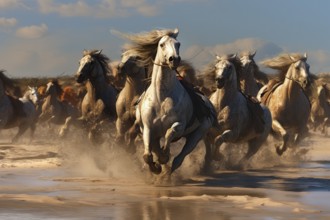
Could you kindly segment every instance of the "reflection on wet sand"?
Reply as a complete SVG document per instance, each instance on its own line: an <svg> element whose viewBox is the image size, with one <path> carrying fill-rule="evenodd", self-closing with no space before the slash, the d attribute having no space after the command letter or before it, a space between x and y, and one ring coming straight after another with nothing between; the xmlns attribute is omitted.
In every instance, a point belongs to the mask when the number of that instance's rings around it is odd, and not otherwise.
<svg viewBox="0 0 330 220"><path fill-rule="evenodd" d="M139 161L130 160L123 152L102 151L103 161L94 161L100 158L91 156L93 152L85 150L81 153L72 154L75 158L63 156L63 151L73 150L66 146L62 148L56 145L39 144L31 145L12 145L7 143L0 145L0 155L2 155L0 175L0 219L139 219L143 220L210 219L230 220L255 219L330 219L330 205L328 201L330 194L330 161L325 158L330 158L326 139L317 139L308 159L295 161L282 163L275 163L270 166L242 171L235 171L220 169L206 176L202 176L194 174L184 175L179 172L173 175L174 184L159 186L156 176L146 174L145 170L138 169ZM186 160L191 164L183 164L181 172L188 170L194 165L199 151ZM254 160L260 165L263 159L269 161L269 157L263 158L267 154L262 154ZM108 169L101 171L99 163ZM272 159L277 160L278 156Z"/></svg>

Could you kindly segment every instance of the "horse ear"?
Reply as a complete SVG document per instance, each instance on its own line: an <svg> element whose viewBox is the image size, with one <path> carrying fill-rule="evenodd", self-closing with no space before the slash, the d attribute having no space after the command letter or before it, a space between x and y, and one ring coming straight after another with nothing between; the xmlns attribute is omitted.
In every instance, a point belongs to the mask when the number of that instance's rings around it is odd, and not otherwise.
<svg viewBox="0 0 330 220"><path fill-rule="evenodd" d="M237 56L237 53L234 54L229 57L230 60L235 60Z"/></svg>
<svg viewBox="0 0 330 220"><path fill-rule="evenodd" d="M254 58L254 56L255 56L257 51L255 50L254 52L249 55L251 56L249 57Z"/></svg>
<svg viewBox="0 0 330 220"><path fill-rule="evenodd" d="M221 57L217 55L216 54L216 59L219 60L221 60Z"/></svg>
<svg viewBox="0 0 330 220"><path fill-rule="evenodd" d="M31 90L32 89L28 84L28 89Z"/></svg>
<svg viewBox="0 0 330 220"><path fill-rule="evenodd" d="M304 58L307 59L307 53L305 51L304 56Z"/></svg>
<svg viewBox="0 0 330 220"><path fill-rule="evenodd" d="M176 38L177 37L179 33L179 29L177 28L175 28L173 32L173 37Z"/></svg>
<svg viewBox="0 0 330 220"><path fill-rule="evenodd" d="M96 50L95 54L101 54L102 53L102 49L97 51Z"/></svg>

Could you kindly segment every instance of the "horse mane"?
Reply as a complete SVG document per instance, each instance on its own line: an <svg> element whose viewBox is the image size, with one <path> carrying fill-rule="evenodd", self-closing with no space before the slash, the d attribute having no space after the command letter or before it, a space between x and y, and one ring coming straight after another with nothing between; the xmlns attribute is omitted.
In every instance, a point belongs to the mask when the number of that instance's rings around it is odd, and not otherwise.
<svg viewBox="0 0 330 220"><path fill-rule="evenodd" d="M260 63L264 65L264 66L277 70L278 70L278 76L280 81L284 81L285 77L286 74L291 64L296 62L299 60L306 60L305 56L301 54L297 53L293 53L289 54L285 53L287 54L281 54L276 57L268 59L265 60Z"/></svg>
<svg viewBox="0 0 330 220"><path fill-rule="evenodd" d="M83 52L83 56L89 55L95 59L99 61L102 69L103 74L107 82L110 82L109 75L112 75L112 69L109 63L111 62L110 58L103 54L98 50L84 50Z"/></svg>
<svg viewBox="0 0 330 220"><path fill-rule="evenodd" d="M197 83L196 72L194 67L193 66L190 62L185 60L181 60L180 64L177 68L177 72L187 81L193 84Z"/></svg>
<svg viewBox="0 0 330 220"><path fill-rule="evenodd" d="M112 31L117 35L118 35L122 38L126 39L130 41L130 43L124 45L124 49L125 51L130 50L131 54L136 54L140 59L141 64L146 67L150 67L153 63L153 59L155 58L157 51L158 43L160 39L164 36L168 35L171 36L175 35L175 34L174 30L166 29L161 29L159 30L154 30L147 32L143 32L136 34L127 34L116 31Z"/></svg>
<svg viewBox="0 0 330 220"><path fill-rule="evenodd" d="M1 79L3 83L5 88L11 88L11 89L15 87L14 85L14 81L13 83L12 79L8 78L5 74L5 70L0 70L0 79Z"/></svg>
<svg viewBox="0 0 330 220"><path fill-rule="evenodd" d="M51 80L51 82L54 86L56 90L59 97L62 95L63 91L63 90L60 84L59 83L58 79L55 79Z"/></svg>

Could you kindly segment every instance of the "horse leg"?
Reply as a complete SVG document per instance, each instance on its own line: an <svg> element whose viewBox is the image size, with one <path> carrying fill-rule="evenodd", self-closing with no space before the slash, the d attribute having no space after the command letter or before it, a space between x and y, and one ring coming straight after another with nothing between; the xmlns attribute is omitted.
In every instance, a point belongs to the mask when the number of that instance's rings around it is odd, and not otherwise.
<svg viewBox="0 0 330 220"><path fill-rule="evenodd" d="M66 133L67 135L67 131L68 131L70 126L72 122L72 117L70 116L66 118L64 125L60 128L59 135L61 137L65 137Z"/></svg>
<svg viewBox="0 0 330 220"><path fill-rule="evenodd" d="M307 136L308 136L309 131L308 130L308 126L307 128L306 124L305 124L301 126L301 130L300 128L294 140L294 145L296 145L300 143L302 139L303 139Z"/></svg>
<svg viewBox="0 0 330 220"><path fill-rule="evenodd" d="M134 145L135 144L134 142L139 133L139 125L137 121L134 122L134 123L125 135L125 140L127 143L129 147L132 151L135 151L136 149Z"/></svg>
<svg viewBox="0 0 330 220"><path fill-rule="evenodd" d="M203 139L205 147L204 166L203 164L202 173L208 174L206 173L210 172L211 168L212 156L212 144L208 136L204 137Z"/></svg>
<svg viewBox="0 0 330 220"><path fill-rule="evenodd" d="M124 134L126 130L125 131L124 121L122 120L118 117L116 121L116 133L115 142L120 145L124 145L125 141L125 137Z"/></svg>
<svg viewBox="0 0 330 220"><path fill-rule="evenodd" d="M203 138L206 133L211 126L211 122L209 119L205 119L198 128L197 128L192 132L186 136L186 142L180 153L174 159L172 163L171 172L172 173L179 167L180 167L185 157L194 150L199 141Z"/></svg>
<svg viewBox="0 0 330 220"><path fill-rule="evenodd" d="M29 143L31 144L33 139L36 127L36 124L34 123L30 125L30 138Z"/></svg>
<svg viewBox="0 0 330 220"><path fill-rule="evenodd" d="M226 142L235 142L238 136L237 131L236 133L232 130L225 130L223 133L215 138L214 143L215 147L213 151L213 159L217 161L220 161L224 159L224 155L220 152L220 148L223 143Z"/></svg>
<svg viewBox="0 0 330 220"><path fill-rule="evenodd" d="M169 161L170 153L170 145L173 140L177 137L181 137L183 135L185 126L182 123L176 122L166 131L165 137L165 141L164 146L162 150L158 156L159 163L164 164L165 164Z"/></svg>
<svg viewBox="0 0 330 220"><path fill-rule="evenodd" d="M161 164L156 163L153 161L152 148L152 144L156 144L155 142L159 140L152 141L151 138L150 130L148 127L144 127L143 131L143 135L144 149L145 147L144 152L143 158L145 162L145 163L149 165L149 168L152 173L159 174L161 173L162 169L160 165Z"/></svg>
<svg viewBox="0 0 330 220"><path fill-rule="evenodd" d="M324 118L322 125L322 135L323 133L326 137L328 135L327 128L327 126L329 119L327 116L326 118Z"/></svg>
<svg viewBox="0 0 330 220"><path fill-rule="evenodd" d="M277 154L280 156L287 150L287 147L289 138L289 134L287 132L277 120L273 120L272 124L272 128L275 132L280 133L283 141L282 144L279 144L275 145Z"/></svg>
<svg viewBox="0 0 330 220"><path fill-rule="evenodd" d="M26 123L25 125L24 123L20 125L17 133L13 138L12 141L12 143L16 143L21 135L26 131L28 127Z"/></svg>
<svg viewBox="0 0 330 220"><path fill-rule="evenodd" d="M260 137L256 137L248 141L248 150L245 156L240 160L239 164L241 168L244 168L245 163L254 155L256 154L261 147L265 140L265 138L263 138L259 136Z"/></svg>

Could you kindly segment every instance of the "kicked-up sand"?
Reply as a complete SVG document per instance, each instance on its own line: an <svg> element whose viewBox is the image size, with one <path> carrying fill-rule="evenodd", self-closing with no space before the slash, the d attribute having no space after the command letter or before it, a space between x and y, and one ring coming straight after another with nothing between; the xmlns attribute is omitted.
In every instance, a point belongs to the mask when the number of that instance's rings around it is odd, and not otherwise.
<svg viewBox="0 0 330 220"><path fill-rule="evenodd" d="M145 220L204 219L212 220L261 219L265 220L286 219L330 219L330 162L330 138L314 133L296 149L289 149L281 158L276 155L272 141L268 141L248 165L247 170L239 171L233 169L235 163L242 154L244 147L226 147L225 152L227 160L221 163L214 161L212 174L200 175L199 172L204 154L203 144L199 145L192 154L187 157L183 164L170 178L166 175L152 175L142 163L142 147L137 149L137 153L133 155L109 142L99 146L91 146L80 133L75 134L73 140L60 140L53 135L37 134L33 142L29 143L23 138L17 145L8 142L14 133L7 131L1 131L0 154L0 219L141 219ZM179 150L178 146L171 149L173 155Z"/></svg>

